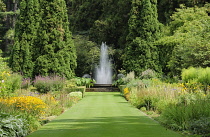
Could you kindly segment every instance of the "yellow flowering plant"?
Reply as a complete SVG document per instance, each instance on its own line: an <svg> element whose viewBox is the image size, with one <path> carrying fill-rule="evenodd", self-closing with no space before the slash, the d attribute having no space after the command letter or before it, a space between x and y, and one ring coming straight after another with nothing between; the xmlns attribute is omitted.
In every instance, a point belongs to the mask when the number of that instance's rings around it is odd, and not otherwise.
<svg viewBox="0 0 210 137"><path fill-rule="evenodd" d="M130 98L130 92L128 87L126 87L126 89L125 87L123 91L125 91L123 93L126 100L129 100Z"/></svg>
<svg viewBox="0 0 210 137"><path fill-rule="evenodd" d="M45 103L40 99L36 97L30 96L22 96L20 97L12 97L4 98L0 98L0 102L3 104L10 106L13 106L14 108L19 110L23 112L26 112L32 115L39 116L44 115L45 113L45 109L47 108L47 104Z"/></svg>

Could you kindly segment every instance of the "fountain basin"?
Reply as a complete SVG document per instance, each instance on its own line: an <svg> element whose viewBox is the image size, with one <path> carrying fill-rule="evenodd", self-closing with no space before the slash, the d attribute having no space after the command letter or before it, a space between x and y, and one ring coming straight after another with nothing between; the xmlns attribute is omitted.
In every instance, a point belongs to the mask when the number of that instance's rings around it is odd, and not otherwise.
<svg viewBox="0 0 210 137"><path fill-rule="evenodd" d="M97 88L108 87L112 87L112 84L94 84L93 88L94 87Z"/></svg>
<svg viewBox="0 0 210 137"><path fill-rule="evenodd" d="M111 84L93 84L95 85L90 88L86 88L86 92L119 92L119 88L116 87Z"/></svg>

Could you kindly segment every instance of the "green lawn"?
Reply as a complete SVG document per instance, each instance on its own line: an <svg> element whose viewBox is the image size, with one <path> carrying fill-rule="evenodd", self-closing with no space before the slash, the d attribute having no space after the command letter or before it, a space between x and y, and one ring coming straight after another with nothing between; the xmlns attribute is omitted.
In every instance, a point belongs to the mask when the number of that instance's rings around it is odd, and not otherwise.
<svg viewBox="0 0 210 137"><path fill-rule="evenodd" d="M132 106L121 96L119 92L87 92L85 98L75 105L70 109L55 119L28 136L26 137L180 137L182 136L172 131L168 130L161 126L155 121L149 118L137 109Z"/></svg>

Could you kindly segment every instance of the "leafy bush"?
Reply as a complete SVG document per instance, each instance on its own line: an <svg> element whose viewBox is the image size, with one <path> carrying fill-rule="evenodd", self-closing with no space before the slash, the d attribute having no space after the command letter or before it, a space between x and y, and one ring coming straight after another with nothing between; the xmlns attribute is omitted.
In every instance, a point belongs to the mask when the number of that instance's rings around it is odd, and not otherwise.
<svg viewBox="0 0 210 137"><path fill-rule="evenodd" d="M205 137L210 136L210 117L202 117L198 120L196 120L189 122L189 130L192 132L190 133L201 135Z"/></svg>
<svg viewBox="0 0 210 137"><path fill-rule="evenodd" d="M85 86L89 88L89 87L94 85L95 82L96 81L90 78L83 78L77 77L75 78L74 79L77 86Z"/></svg>
<svg viewBox="0 0 210 137"><path fill-rule="evenodd" d="M18 74L10 74L10 72L4 71L2 72L0 72L0 85L1 89L0 96L10 96L16 91L14 90L20 89L21 85L20 87L21 84L22 76Z"/></svg>
<svg viewBox="0 0 210 137"><path fill-rule="evenodd" d="M126 75L126 77L122 78L125 83L131 82L130 81L135 79L135 75L134 71L131 72Z"/></svg>
<svg viewBox="0 0 210 137"><path fill-rule="evenodd" d="M26 136L29 132L29 125L28 125L26 120L19 115L15 116L3 113L0 113L0 133L1 137L21 137Z"/></svg>
<svg viewBox="0 0 210 137"><path fill-rule="evenodd" d="M65 84L65 79L61 77L57 76L50 76L52 77L48 76L44 77L40 76L36 76L34 81L34 85L39 93L46 93L50 91L59 91L57 90L61 91L64 88Z"/></svg>
<svg viewBox="0 0 210 137"><path fill-rule="evenodd" d="M116 80L113 82L114 87L115 86L117 86L126 84L124 80L122 79L124 78L120 78Z"/></svg>
<svg viewBox="0 0 210 137"><path fill-rule="evenodd" d="M125 86L128 87L129 87L131 93L130 98L130 102L138 108L144 107L148 109L146 110L151 110L158 111L158 113L161 113L164 108L164 106L171 102L174 102L176 97L178 96L178 91L179 93L180 89L177 84L172 84L164 83L157 79L144 79L140 80L136 79L131 81Z"/></svg>
<svg viewBox="0 0 210 137"><path fill-rule="evenodd" d="M182 74L181 74L183 82L187 83L188 82L192 81L193 80L197 80L199 75L199 70L200 69L191 67L188 69L183 69Z"/></svg>
<svg viewBox="0 0 210 137"><path fill-rule="evenodd" d="M148 69L144 71L141 73L141 78L144 79L149 79L157 77L157 76L156 72L151 69Z"/></svg>
<svg viewBox="0 0 210 137"><path fill-rule="evenodd" d="M4 71L9 72L10 70L8 66L7 65L6 60L8 59L4 58L3 58L0 56L0 73ZM0 55L1 53L2 51L0 49Z"/></svg>
<svg viewBox="0 0 210 137"><path fill-rule="evenodd" d="M10 73L5 71L1 72L0 73L0 92L1 90L0 94L0 98L1 96L4 97L9 95L9 91L6 90L6 86L7 87L5 83L5 82L10 75Z"/></svg>
<svg viewBox="0 0 210 137"><path fill-rule="evenodd" d="M71 92L70 94L69 92L69 97L78 99L79 100L83 99L82 98L82 93L80 92Z"/></svg>
<svg viewBox="0 0 210 137"><path fill-rule="evenodd" d="M194 126L199 126L197 125L199 122L202 123L201 121L203 121L203 117L208 118L210 117L210 109L209 111L210 105L210 100L206 98L200 99L202 98L197 98L197 100L198 101L187 104L169 104L164 110L161 115L159 120L165 125L170 128L177 130L187 130L192 131L192 128L194 130L198 130L192 132L202 132L195 128ZM192 122L193 121L197 121L198 123ZM204 127L208 125L203 125ZM209 124L209 122L206 123ZM204 129L199 129L202 130ZM202 126L201 124L200 126Z"/></svg>
<svg viewBox="0 0 210 137"><path fill-rule="evenodd" d="M190 88L189 86L187 87L192 89L190 90L193 90L195 86L199 84L200 86L199 88L203 89L206 92L208 90L210 83L210 69L209 67L205 68L196 68L190 67L192 68L184 69L183 68L182 75L182 79L184 83L192 83Z"/></svg>
<svg viewBox="0 0 210 137"><path fill-rule="evenodd" d="M21 88L22 78L22 76L18 74L14 73L15 74L11 74L7 79L6 81L5 79L6 89L7 91L11 93L12 93L16 92L14 91Z"/></svg>

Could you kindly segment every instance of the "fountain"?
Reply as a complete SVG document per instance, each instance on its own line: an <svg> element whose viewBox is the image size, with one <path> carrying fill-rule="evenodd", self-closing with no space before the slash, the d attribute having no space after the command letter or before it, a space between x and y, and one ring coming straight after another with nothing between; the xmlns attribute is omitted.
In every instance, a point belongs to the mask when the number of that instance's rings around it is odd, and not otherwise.
<svg viewBox="0 0 210 137"><path fill-rule="evenodd" d="M112 64L109 58L108 53L108 48L106 44L104 43L102 43L101 47L100 60L99 64L96 68L95 70L95 74L94 78L96 82L96 84L90 88L86 88L86 92L119 92L119 89L116 87L112 86L112 70L111 66Z"/></svg>
<svg viewBox="0 0 210 137"><path fill-rule="evenodd" d="M96 67L95 78L96 82L95 86L111 86L112 82L112 73L111 62L108 55L108 48L106 44L107 43L102 43L101 48L100 59L99 66Z"/></svg>

